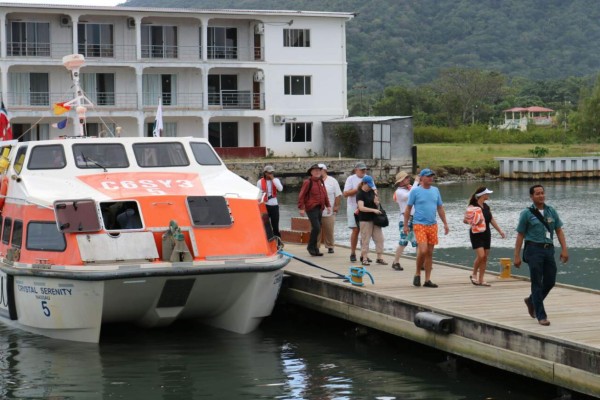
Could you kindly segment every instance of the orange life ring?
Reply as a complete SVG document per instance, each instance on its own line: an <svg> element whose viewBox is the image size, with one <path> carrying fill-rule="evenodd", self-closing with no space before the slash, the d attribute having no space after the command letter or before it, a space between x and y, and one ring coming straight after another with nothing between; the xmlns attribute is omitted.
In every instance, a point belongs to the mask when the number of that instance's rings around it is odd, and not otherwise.
<svg viewBox="0 0 600 400"><path fill-rule="evenodd" d="M2 180L0 184L0 210L2 210L5 202L5 197L7 193L8 183L8 177L5 175Z"/></svg>

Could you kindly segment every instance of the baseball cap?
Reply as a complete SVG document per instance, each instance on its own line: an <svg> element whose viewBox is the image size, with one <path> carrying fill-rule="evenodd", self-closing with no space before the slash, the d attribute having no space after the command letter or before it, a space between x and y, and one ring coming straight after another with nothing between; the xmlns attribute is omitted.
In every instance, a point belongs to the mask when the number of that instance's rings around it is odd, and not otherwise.
<svg viewBox="0 0 600 400"><path fill-rule="evenodd" d="M363 162L359 162L355 165L355 169L362 170L366 170L367 168L366 164Z"/></svg>
<svg viewBox="0 0 600 400"><path fill-rule="evenodd" d="M428 177L436 175L435 174L435 172L428 168L424 168L419 174L419 176L423 177L426 176Z"/></svg>
<svg viewBox="0 0 600 400"><path fill-rule="evenodd" d="M321 163L320 164L319 162L318 167L324 170L327 170L327 166L325 164Z"/></svg>
<svg viewBox="0 0 600 400"><path fill-rule="evenodd" d="M373 189L376 188L374 181L372 177L368 175L366 175L362 180L363 183L367 183L369 187Z"/></svg>
<svg viewBox="0 0 600 400"><path fill-rule="evenodd" d="M263 171L266 172L273 172L275 171L273 167L274 166L268 165L266 166L265 166Z"/></svg>

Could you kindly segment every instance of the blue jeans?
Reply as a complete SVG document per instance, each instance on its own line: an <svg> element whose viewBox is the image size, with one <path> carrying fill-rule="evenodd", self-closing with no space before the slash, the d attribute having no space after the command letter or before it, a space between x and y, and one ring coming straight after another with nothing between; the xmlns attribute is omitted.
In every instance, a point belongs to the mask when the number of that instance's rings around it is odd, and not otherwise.
<svg viewBox="0 0 600 400"><path fill-rule="evenodd" d="M529 244L526 250L526 257L528 260L528 265L530 270L531 290L530 299L534 307L536 317L539 321L547 318L543 302L546 297L554 286L556 281L557 268L555 258L554 247L544 248Z"/></svg>

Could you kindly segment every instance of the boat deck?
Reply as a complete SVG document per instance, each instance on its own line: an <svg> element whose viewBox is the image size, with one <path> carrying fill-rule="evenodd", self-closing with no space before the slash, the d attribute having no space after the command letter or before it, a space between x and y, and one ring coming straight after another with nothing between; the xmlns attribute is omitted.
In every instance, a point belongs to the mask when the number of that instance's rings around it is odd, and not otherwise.
<svg viewBox="0 0 600 400"><path fill-rule="evenodd" d="M289 302L380 330L486 364L586 394L600 397L600 291L557 284L544 303L552 326L542 326L529 316L523 300L529 293L529 280L519 277L501 279L492 272L485 275L492 287L474 286L469 279L471 268L434 262L432 281L440 285L438 289L412 286L416 260L406 257L400 259L405 271L395 271L390 267L393 256L386 255L387 266L373 264L367 268L374 278L373 285L367 275L363 277L364 286L355 286L340 279L332 279L333 274L293 259L285 269L287 280L280 295ZM302 259L343 275L349 275L349 266L360 266L360 263L349 263L349 248L337 247L335 254L326 254L322 257L310 257L304 245L286 244L284 250ZM418 312L431 312L453 318L453 329L450 335L418 327L413 323ZM498 260L490 260L489 268L499 270Z"/></svg>

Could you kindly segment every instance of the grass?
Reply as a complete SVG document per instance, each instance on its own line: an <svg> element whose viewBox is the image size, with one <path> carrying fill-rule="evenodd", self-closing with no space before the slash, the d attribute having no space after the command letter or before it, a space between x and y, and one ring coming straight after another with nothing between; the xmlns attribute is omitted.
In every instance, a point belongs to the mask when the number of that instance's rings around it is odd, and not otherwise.
<svg viewBox="0 0 600 400"><path fill-rule="evenodd" d="M437 169L443 168L451 172L462 171L498 173L498 161L494 161L494 157L532 157L531 151L538 145L530 144L494 144L437 143L433 144L417 144L417 161L419 166ZM600 155L600 144L575 144L571 145L555 144L543 144L538 146L548 149L547 157L566 157Z"/></svg>

